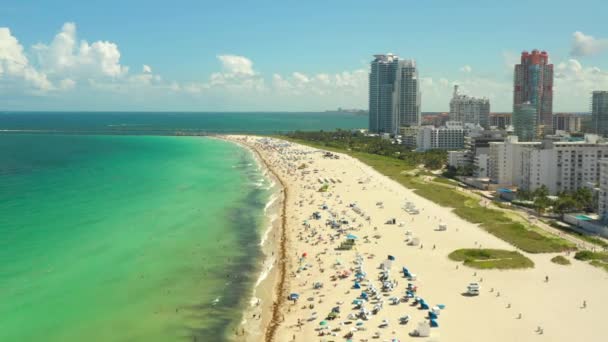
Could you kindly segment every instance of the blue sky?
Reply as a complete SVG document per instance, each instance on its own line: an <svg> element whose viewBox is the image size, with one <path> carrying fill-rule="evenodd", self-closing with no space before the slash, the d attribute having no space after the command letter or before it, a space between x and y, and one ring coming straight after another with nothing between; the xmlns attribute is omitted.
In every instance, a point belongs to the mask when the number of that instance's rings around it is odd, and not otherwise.
<svg viewBox="0 0 608 342"><path fill-rule="evenodd" d="M367 69L372 54L389 52L417 60L423 85L422 111L447 111L452 86L457 83L469 95L490 97L493 111L509 111L512 98L511 88L513 64L521 51L536 48L547 50L556 69L555 111L584 111L588 109L590 90L608 88L608 27L604 14L608 12L608 2L599 0L571 2L561 1L459 1L394 1L378 5L377 1L114 1L21 1L3 0L0 7L0 110L191 110L212 111L235 110L322 110L339 106L365 108L367 104Z"/></svg>

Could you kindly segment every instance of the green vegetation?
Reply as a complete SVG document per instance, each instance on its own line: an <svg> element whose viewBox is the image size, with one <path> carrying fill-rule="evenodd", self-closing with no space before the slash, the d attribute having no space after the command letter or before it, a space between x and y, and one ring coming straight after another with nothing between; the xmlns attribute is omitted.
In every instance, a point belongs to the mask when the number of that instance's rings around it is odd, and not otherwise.
<svg viewBox="0 0 608 342"><path fill-rule="evenodd" d="M389 157L404 161L413 166L421 164L430 169L441 169L446 164L447 158L447 152L439 150L424 152L414 152L403 145L395 144L391 143L391 141L382 139L378 137L368 137L358 132L354 133L348 131L339 130L335 131L327 132L322 131L318 132L304 132L296 131L288 134L287 138L305 141L314 144L315 147L343 152L345 150L355 152L361 152Z"/></svg>
<svg viewBox="0 0 608 342"><path fill-rule="evenodd" d="M575 259L583 261L590 261L591 265L602 268L608 272L608 252L600 252L584 251L580 251L575 254Z"/></svg>
<svg viewBox="0 0 608 342"><path fill-rule="evenodd" d="M608 263L608 252L595 252L586 250L584 251L580 251L576 253L574 258L578 260L585 261L596 260Z"/></svg>
<svg viewBox="0 0 608 342"><path fill-rule="evenodd" d="M554 257L550 260L554 263L562 265L570 265L571 263L566 257L559 255Z"/></svg>
<svg viewBox="0 0 608 342"><path fill-rule="evenodd" d="M534 267L533 261L516 251L512 251L493 249L458 249L449 254L449 259L456 261L462 261L464 265L474 268L481 269L513 269L530 268Z"/></svg>
<svg viewBox="0 0 608 342"><path fill-rule="evenodd" d="M475 166L473 165L466 165L468 166L463 166L455 167L449 166L443 174L444 177L450 178L454 178L457 176L472 176L475 171Z"/></svg>
<svg viewBox="0 0 608 342"><path fill-rule="evenodd" d="M455 181L448 178L440 177L435 177L433 180L433 182L435 182L450 185L456 185Z"/></svg>
<svg viewBox="0 0 608 342"><path fill-rule="evenodd" d="M434 182L425 182L422 178L430 173L421 169L415 176L416 165L421 164L423 159L434 160L438 156L432 152L422 153L407 152L408 158L403 159L401 154L389 153L381 149L369 148L365 151L384 151L384 154L375 154L362 151L352 147L361 145L349 142L356 141L369 141L371 145L379 144L385 147L390 142L383 143L380 138L358 137L351 139L347 138L350 132L341 131L337 133L330 132L324 133L307 133L297 132L284 137L288 140L310 146L348 154L414 191L418 194L442 206L454 208L454 212L467 221L478 224L487 231L520 249L530 253L558 252L575 249L575 245L563 239L546 233L539 228L525 223L519 223L510 218L501 210L487 208L480 205L477 197L466 193L451 185ZM336 139L331 138L335 133Z"/></svg>
<svg viewBox="0 0 608 342"><path fill-rule="evenodd" d="M593 194L590 189L584 187L572 192L561 192L557 194L558 200L553 201L548 198L549 192L545 185L531 192L522 190L519 190L517 196L519 200L528 200L534 202L534 207L537 211L542 212L546 210L547 208L552 207L554 212L560 214L571 212L592 210L593 206Z"/></svg>
<svg viewBox="0 0 608 342"><path fill-rule="evenodd" d="M590 262L590 264L596 267L603 268L607 273L608 271L608 263L603 262L596 260L594 260Z"/></svg>

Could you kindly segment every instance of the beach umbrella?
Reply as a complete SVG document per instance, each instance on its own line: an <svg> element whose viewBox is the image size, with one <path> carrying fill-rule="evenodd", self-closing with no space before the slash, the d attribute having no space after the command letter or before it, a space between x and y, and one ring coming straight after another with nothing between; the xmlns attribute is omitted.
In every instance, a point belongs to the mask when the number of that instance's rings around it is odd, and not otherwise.
<svg viewBox="0 0 608 342"><path fill-rule="evenodd" d="M355 240L359 238L358 237L352 234L348 234L347 237L347 239L351 240Z"/></svg>
<svg viewBox="0 0 608 342"><path fill-rule="evenodd" d="M394 261L395 259L395 257L391 255L388 255L388 260Z"/></svg>
<svg viewBox="0 0 608 342"><path fill-rule="evenodd" d="M307 253L305 251L302 255L303 258L307 257Z"/></svg>
<svg viewBox="0 0 608 342"><path fill-rule="evenodd" d="M290 301L291 300L295 300L299 299L299 294L295 293L291 293L289 296Z"/></svg>
<svg viewBox="0 0 608 342"><path fill-rule="evenodd" d="M328 324L327 321L324 320L320 322L319 325L322 326L326 326Z"/></svg>

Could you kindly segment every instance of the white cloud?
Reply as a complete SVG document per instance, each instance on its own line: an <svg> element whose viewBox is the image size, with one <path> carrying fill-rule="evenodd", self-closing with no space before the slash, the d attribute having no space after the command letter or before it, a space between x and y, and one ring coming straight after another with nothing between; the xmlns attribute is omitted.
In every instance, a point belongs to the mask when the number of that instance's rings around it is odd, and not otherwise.
<svg viewBox="0 0 608 342"><path fill-rule="evenodd" d="M317 95L326 96L331 95L341 97L354 96L352 95L360 96L366 101L368 83L367 76L367 71L362 69L351 71L346 71L334 74L320 73L310 75L300 72L293 72L290 76L286 77L279 74L273 74L272 85L274 90L281 94L295 96Z"/></svg>
<svg viewBox="0 0 608 342"><path fill-rule="evenodd" d="M468 65L466 65L460 68L461 73L462 72L468 73L472 72L472 67Z"/></svg>
<svg viewBox="0 0 608 342"><path fill-rule="evenodd" d="M292 74L294 79L300 84L308 83L309 81L309 77L304 74L299 72L295 72Z"/></svg>
<svg viewBox="0 0 608 342"><path fill-rule="evenodd" d="M571 50L570 55L577 57L581 57L596 54L604 50L608 49L608 39L598 39L590 35L586 35L579 31L575 31L573 35Z"/></svg>
<svg viewBox="0 0 608 342"><path fill-rule="evenodd" d="M570 59L555 66L555 82L554 107L560 111L564 110L579 111L587 110L589 106L590 93L595 90L604 90L608 89L608 72L604 71L597 67L593 66L586 67L581 64L581 62L575 59Z"/></svg>
<svg viewBox="0 0 608 342"><path fill-rule="evenodd" d="M42 71L49 75L53 75L77 78L100 77L100 76L116 78L125 75L128 71L128 67L120 65L120 59L121 55L117 45L108 41L97 41L91 44L84 40L77 42L76 24L72 23L65 23L60 31L49 45L40 43L35 45L33 49L38 59L39 64Z"/></svg>
<svg viewBox="0 0 608 342"><path fill-rule="evenodd" d="M211 74L208 87L222 87L232 89L249 89L260 90L264 89L264 79L253 68L253 62L249 59L243 56L233 55L218 55L217 57L222 65L222 71Z"/></svg>
<svg viewBox="0 0 608 342"><path fill-rule="evenodd" d="M148 65L144 64L142 68L142 72L145 73L152 73L152 68Z"/></svg>
<svg viewBox="0 0 608 342"><path fill-rule="evenodd" d="M253 70L253 62L249 59L245 57L241 56L233 55L217 55L218 59L221 61L224 73L236 75L247 76L252 76L257 73Z"/></svg>
<svg viewBox="0 0 608 342"><path fill-rule="evenodd" d="M11 33L8 27L0 27L0 78L13 78L23 80L29 84L40 90L49 90L53 88L52 83L48 80L47 75L38 71L30 65L29 61L24 52L23 46L19 42Z"/></svg>
<svg viewBox="0 0 608 342"><path fill-rule="evenodd" d="M74 88L76 84L77 83L73 80L68 78L66 79L64 79L59 82L59 88L63 90L69 90Z"/></svg>

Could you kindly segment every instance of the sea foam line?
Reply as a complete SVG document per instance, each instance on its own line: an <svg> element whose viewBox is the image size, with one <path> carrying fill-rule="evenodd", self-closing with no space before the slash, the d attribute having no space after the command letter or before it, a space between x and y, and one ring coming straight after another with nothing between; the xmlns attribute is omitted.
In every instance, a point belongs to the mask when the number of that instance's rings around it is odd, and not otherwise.
<svg viewBox="0 0 608 342"><path fill-rule="evenodd" d="M275 258L276 257L272 256L268 258L264 262L263 266L264 268L257 280L256 282L255 287L259 286L259 284L267 278L274 266L275 260Z"/></svg>
<svg viewBox="0 0 608 342"><path fill-rule="evenodd" d="M278 217L279 216L274 214L269 216L269 223L265 231L263 232L261 240L259 245L262 246L264 245L268 238L269 233L271 232L274 226L274 222Z"/></svg>

